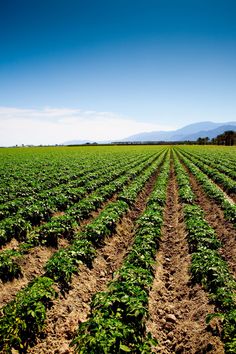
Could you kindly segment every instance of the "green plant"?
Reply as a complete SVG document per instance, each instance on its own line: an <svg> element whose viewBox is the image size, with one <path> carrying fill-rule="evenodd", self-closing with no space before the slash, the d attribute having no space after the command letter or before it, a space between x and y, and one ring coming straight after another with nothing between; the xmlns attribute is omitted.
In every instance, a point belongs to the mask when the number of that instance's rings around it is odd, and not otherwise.
<svg viewBox="0 0 236 354"><path fill-rule="evenodd" d="M25 289L19 292L14 300L5 306L2 310L4 316L0 318L0 348L3 352L10 353L12 347L21 353L25 352L29 345L33 344L36 336L43 328L46 316L46 309L50 304L57 294L53 288L53 282L51 279L44 277L39 277L25 288Z"/></svg>

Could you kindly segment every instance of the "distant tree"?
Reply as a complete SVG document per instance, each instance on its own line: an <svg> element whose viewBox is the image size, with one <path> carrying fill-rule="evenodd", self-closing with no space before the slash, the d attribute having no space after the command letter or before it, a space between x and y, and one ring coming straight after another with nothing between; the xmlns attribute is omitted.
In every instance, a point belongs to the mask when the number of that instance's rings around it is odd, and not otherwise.
<svg viewBox="0 0 236 354"><path fill-rule="evenodd" d="M209 141L209 137L205 137L203 138L199 137L196 142L198 143L196 144L202 145L206 145Z"/></svg>
<svg viewBox="0 0 236 354"><path fill-rule="evenodd" d="M230 131L225 131L224 136L225 134L225 145L230 146L234 145L235 142L236 144L236 132L232 130L228 130Z"/></svg>
<svg viewBox="0 0 236 354"><path fill-rule="evenodd" d="M224 133L219 135L215 138L213 143L216 143L218 145L222 145L231 146L236 145L236 131L230 130L229 131L225 131Z"/></svg>

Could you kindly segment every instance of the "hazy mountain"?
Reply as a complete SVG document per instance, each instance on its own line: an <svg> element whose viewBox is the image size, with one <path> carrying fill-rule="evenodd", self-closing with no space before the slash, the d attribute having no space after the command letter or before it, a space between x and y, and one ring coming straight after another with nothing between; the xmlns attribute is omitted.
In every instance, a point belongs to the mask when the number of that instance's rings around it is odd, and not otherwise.
<svg viewBox="0 0 236 354"><path fill-rule="evenodd" d="M215 129L205 131L201 131L197 133L190 135L185 136L183 140L197 140L200 136L201 138L205 137L209 137L210 139L214 138L218 135L224 133L225 131L232 130L236 130L236 122L235 125L232 125L232 122L231 125L224 125L219 127Z"/></svg>
<svg viewBox="0 0 236 354"><path fill-rule="evenodd" d="M210 138L215 137L220 134L226 130L236 130L236 122L219 123L209 122L201 122L197 123L191 124L179 129L171 131L163 131L145 132L130 136L126 138L122 139L122 141L127 141L131 142L138 141L176 141L191 140L195 140L199 137L204 137L208 136Z"/></svg>
<svg viewBox="0 0 236 354"><path fill-rule="evenodd" d="M195 140L200 137L205 137L207 136L211 139L222 133L227 130L236 130L236 122L218 123L207 121L205 122L196 123L188 125L176 130L170 131L161 131L147 132L136 134L120 140L118 140L122 142L159 141L176 141L191 140ZM64 145L82 145L88 143L93 145L94 141L88 140L73 140L62 143ZM100 144L105 143L109 143L112 141L96 141Z"/></svg>

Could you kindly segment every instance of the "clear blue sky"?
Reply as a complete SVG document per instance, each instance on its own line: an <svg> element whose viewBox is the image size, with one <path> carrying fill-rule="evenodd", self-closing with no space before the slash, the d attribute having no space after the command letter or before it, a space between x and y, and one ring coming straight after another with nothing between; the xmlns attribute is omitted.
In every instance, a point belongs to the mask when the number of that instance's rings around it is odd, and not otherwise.
<svg viewBox="0 0 236 354"><path fill-rule="evenodd" d="M111 112L126 119L133 119L137 122L145 122L171 128L180 127L186 124L204 120L209 120L221 122L235 120L236 114L236 0L122 0L0 0L0 107L9 107L17 109L43 110L47 107L100 112Z"/></svg>

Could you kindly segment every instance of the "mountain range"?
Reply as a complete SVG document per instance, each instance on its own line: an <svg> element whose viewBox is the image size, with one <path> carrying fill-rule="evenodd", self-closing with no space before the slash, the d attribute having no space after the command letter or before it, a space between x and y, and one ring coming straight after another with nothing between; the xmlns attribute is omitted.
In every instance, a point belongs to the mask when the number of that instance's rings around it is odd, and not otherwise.
<svg viewBox="0 0 236 354"><path fill-rule="evenodd" d="M160 141L166 141L170 142L179 141L196 141L199 137L202 138L207 137L211 139L224 132L228 130L232 130L236 131L236 121L234 121L223 123L218 123L207 121L204 122L194 123L183 127L179 129L170 131L163 131L143 132L118 140L121 142L137 142ZM93 143L93 141L87 140L75 140L71 141L67 141L62 145L75 145L80 144ZM98 143L111 143L111 141L98 141Z"/></svg>
<svg viewBox="0 0 236 354"><path fill-rule="evenodd" d="M220 123L208 122L204 122L196 123L188 125L176 130L170 131L156 131L136 134L121 140L124 141L131 142L138 141L136 142L145 141L184 141L188 140L192 141L196 140L200 137L209 137L210 139L214 138L218 135L223 133L224 131L231 130L236 130L236 121L234 122Z"/></svg>

